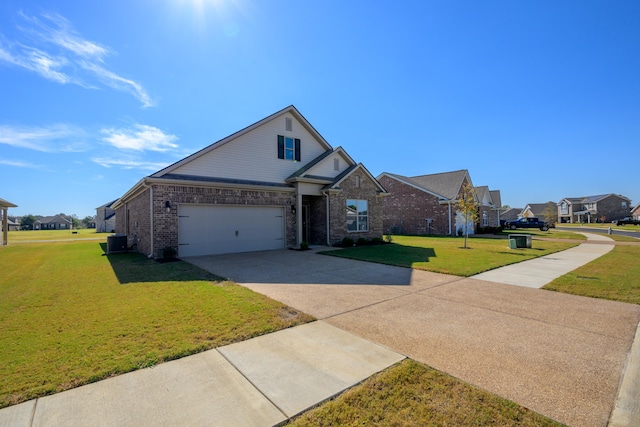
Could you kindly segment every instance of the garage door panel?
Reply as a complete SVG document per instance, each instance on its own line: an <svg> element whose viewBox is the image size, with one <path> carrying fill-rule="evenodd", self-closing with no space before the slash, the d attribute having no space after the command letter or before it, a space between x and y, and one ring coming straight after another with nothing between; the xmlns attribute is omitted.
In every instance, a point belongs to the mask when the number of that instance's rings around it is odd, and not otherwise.
<svg viewBox="0 0 640 427"><path fill-rule="evenodd" d="M179 219L179 256L191 256L226 253L281 249L285 248L284 239L284 212L282 207L244 206L219 206L181 205Z"/></svg>

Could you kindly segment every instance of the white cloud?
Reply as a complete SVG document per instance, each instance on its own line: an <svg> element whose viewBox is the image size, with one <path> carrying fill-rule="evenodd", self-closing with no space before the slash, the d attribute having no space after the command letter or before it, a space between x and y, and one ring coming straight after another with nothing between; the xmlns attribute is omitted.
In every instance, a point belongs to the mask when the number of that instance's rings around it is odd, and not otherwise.
<svg viewBox="0 0 640 427"><path fill-rule="evenodd" d="M44 152L76 152L85 151L87 148L83 140L85 136L85 132L78 128L63 124L58 124L47 127L14 127L6 125L0 125L0 144L4 144L16 147L29 149Z"/></svg>
<svg viewBox="0 0 640 427"><path fill-rule="evenodd" d="M63 84L75 84L87 88L95 88L93 81L97 81L106 86L130 93L138 99L144 107L154 106L153 102L141 84L133 80L125 78L106 68L105 63L105 58L112 53L109 48L83 38L77 34L68 20L57 13L41 14L41 18L33 16L21 15L31 26L27 28L19 27L22 40L0 43L0 60L32 71L47 79Z"/></svg>
<svg viewBox="0 0 640 427"><path fill-rule="evenodd" d="M136 159L126 158L118 159L114 158L102 157L97 157L90 159L94 162L104 167L109 168L115 166L119 167L123 169L141 169L146 170L157 171L162 169L169 165L165 162L147 162Z"/></svg>
<svg viewBox="0 0 640 427"><path fill-rule="evenodd" d="M102 139L117 148L136 151L148 151L165 152L176 148L179 146L173 142L179 139L174 135L165 133L161 130L155 127L146 125L136 124L132 128L120 129L102 129L100 132L106 136Z"/></svg>
<svg viewBox="0 0 640 427"><path fill-rule="evenodd" d="M26 168L30 168L35 169L40 167L31 163L18 160L14 160L0 159L0 164L6 165L9 166Z"/></svg>

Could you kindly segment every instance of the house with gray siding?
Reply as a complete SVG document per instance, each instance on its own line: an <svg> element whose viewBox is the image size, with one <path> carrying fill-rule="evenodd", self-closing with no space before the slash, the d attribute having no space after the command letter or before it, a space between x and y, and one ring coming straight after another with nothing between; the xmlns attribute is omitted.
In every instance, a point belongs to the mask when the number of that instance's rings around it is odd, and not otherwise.
<svg viewBox="0 0 640 427"><path fill-rule="evenodd" d="M387 194L385 189L362 164L354 161L342 147L333 148L302 115L294 106L289 106L155 173L143 178L112 205L116 218L116 233L127 235L127 246L155 258L161 257L165 248L174 248L180 257L227 253L297 248L304 242L313 245L331 245L339 243L346 237L356 241L361 238L369 239L382 236L382 201Z"/></svg>
<svg viewBox="0 0 640 427"><path fill-rule="evenodd" d="M115 232L116 226L116 221L115 212L112 206L118 200L116 199L96 208L95 223L96 232L100 233L101 232L111 233Z"/></svg>

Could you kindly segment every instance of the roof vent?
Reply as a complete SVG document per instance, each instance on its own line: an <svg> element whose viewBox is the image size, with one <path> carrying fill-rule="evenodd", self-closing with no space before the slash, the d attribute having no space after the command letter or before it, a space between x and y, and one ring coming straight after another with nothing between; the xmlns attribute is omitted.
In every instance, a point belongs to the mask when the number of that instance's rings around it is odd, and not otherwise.
<svg viewBox="0 0 640 427"><path fill-rule="evenodd" d="M292 119L288 117L286 117L285 120L285 127L286 131L292 131Z"/></svg>

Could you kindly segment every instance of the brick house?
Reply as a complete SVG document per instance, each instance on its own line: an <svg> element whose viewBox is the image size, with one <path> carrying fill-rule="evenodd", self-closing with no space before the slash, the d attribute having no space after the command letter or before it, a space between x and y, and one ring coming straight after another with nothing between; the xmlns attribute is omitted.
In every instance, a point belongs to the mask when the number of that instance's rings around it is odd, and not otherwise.
<svg viewBox="0 0 640 427"><path fill-rule="evenodd" d="M521 217L521 212L524 210L521 208L509 208L505 209L501 209L500 212L500 224L503 225L505 221L512 221L517 219Z"/></svg>
<svg viewBox="0 0 640 427"><path fill-rule="evenodd" d="M488 186L479 186L475 188L479 206L478 226L483 227L497 227L500 225L501 203L501 197L500 190L490 190Z"/></svg>
<svg viewBox="0 0 640 427"><path fill-rule="evenodd" d="M558 220L559 223L582 223L609 222L631 216L630 212L631 208L630 199L624 196L610 193L610 194L571 198L564 198L557 204Z"/></svg>
<svg viewBox="0 0 640 427"><path fill-rule="evenodd" d="M383 226L386 233L413 235L431 234L442 235L455 235L459 230L463 230L465 225L458 212L455 205L464 185L471 185L471 179L467 170L457 171L410 177L384 172L376 178L388 192L390 196L383 198L384 213Z"/></svg>
<svg viewBox="0 0 640 427"><path fill-rule="evenodd" d="M141 180L112 205L116 215L116 233L127 235L128 245L134 245L137 251L156 258L161 257L165 247L175 248L180 257L225 253L280 249L299 246L303 242L321 245L337 244L347 237L354 239L382 237L382 201L387 192L362 164L355 162L342 147L333 148L293 106L289 106Z"/></svg>
<svg viewBox="0 0 640 427"><path fill-rule="evenodd" d="M640 204L637 205L637 206L632 209L631 214L632 218L636 220L640 220Z"/></svg>

